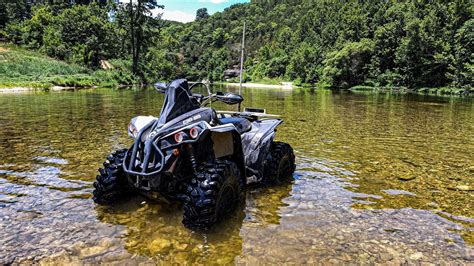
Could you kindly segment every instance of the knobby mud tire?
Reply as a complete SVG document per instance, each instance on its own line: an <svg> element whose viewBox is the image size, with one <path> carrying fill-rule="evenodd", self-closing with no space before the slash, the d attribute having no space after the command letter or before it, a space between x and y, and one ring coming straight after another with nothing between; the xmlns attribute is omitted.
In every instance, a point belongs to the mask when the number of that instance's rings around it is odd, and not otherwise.
<svg viewBox="0 0 474 266"><path fill-rule="evenodd" d="M238 167L234 162L225 160L216 160L215 164L207 163L201 166L195 176L187 186L184 198L184 205L183 224L187 227L193 229L208 230L216 223L230 214L241 201L243 199L244 183L241 173Z"/></svg>
<svg viewBox="0 0 474 266"><path fill-rule="evenodd" d="M99 175L97 175L96 180L93 185L94 185L93 198L94 202L103 205L109 205L122 198L128 194L128 186L127 179L124 172L122 165L126 155L128 149L122 149L114 152L108 156L106 161L103 164L104 168L99 168Z"/></svg>
<svg viewBox="0 0 474 266"><path fill-rule="evenodd" d="M290 182L293 178L293 174L295 170L295 156L292 147L288 143L280 142L272 142L270 149L270 156L266 165L265 164L264 178L264 182L268 184L280 184Z"/></svg>

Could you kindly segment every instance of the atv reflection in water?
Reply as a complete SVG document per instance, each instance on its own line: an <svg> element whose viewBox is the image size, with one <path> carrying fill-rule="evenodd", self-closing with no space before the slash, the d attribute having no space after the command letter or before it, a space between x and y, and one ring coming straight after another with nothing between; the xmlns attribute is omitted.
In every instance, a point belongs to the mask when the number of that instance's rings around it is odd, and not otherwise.
<svg viewBox="0 0 474 266"><path fill-rule="evenodd" d="M208 229L222 217L227 216L243 198L243 194L246 184L254 182L271 183L280 183L290 179L295 169L295 157L291 146L286 143L274 141L276 127L283 122L275 116L267 114L261 109L246 109L242 112L217 112L213 109L205 106L215 101L239 105L244 100L240 95L229 93L211 93L207 85L202 83L197 83L190 87L185 79L173 81L170 85L158 82L155 86L157 90L166 94L160 117L139 116L132 119L128 128L128 133L135 141L129 149L121 149L108 156L94 183L94 202L101 204L109 204L131 193L136 192L152 197L161 196L169 200L178 200L184 203L183 225L192 228ZM208 96L192 93L192 88L198 84L206 85Z"/></svg>

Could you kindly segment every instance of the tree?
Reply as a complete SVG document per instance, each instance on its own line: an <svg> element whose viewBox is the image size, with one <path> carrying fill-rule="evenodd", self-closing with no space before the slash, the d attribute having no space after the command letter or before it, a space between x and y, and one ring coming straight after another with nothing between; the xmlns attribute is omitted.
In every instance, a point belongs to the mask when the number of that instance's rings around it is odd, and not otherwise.
<svg viewBox="0 0 474 266"><path fill-rule="evenodd" d="M201 8L197 10L196 15L196 20L199 20L208 18L210 15L209 16L207 8Z"/></svg>
<svg viewBox="0 0 474 266"><path fill-rule="evenodd" d="M341 50L332 52L328 54L326 60L324 61L323 76L323 81L327 82L332 86L342 88L348 88L357 85L361 85L366 80L368 71L368 64L373 53L374 45L373 41L367 39L363 39L359 42L351 42L346 44Z"/></svg>
<svg viewBox="0 0 474 266"><path fill-rule="evenodd" d="M122 11L128 11L129 30L131 47L132 61L132 70L134 74L142 75L140 71L139 67L142 51L146 50L147 44L147 34L150 27L156 27L157 25L155 18L152 17L152 10L156 8L163 8L163 5L158 5L156 0L139 0L135 1L131 0L127 3L122 4Z"/></svg>
<svg viewBox="0 0 474 266"><path fill-rule="evenodd" d="M99 66L99 62L101 57L109 53L108 29L109 22L107 11L94 4L89 5L76 5L63 11L52 21L45 25L45 35L43 38L44 44L42 49L46 51L49 55L64 59L80 64L95 68ZM38 9L32 18L45 16L43 9Z"/></svg>
<svg viewBox="0 0 474 266"><path fill-rule="evenodd" d="M19 23L25 19L29 18L30 14L31 6L31 2L24 0L2 0L0 3L0 29L4 28L8 23Z"/></svg>
<svg viewBox="0 0 474 266"><path fill-rule="evenodd" d="M292 80L296 80L302 83L315 83L319 80L318 71L318 66L320 66L322 61L322 57L318 50L313 46L306 42L302 42L293 52L290 61L286 69L286 75Z"/></svg>
<svg viewBox="0 0 474 266"><path fill-rule="evenodd" d="M43 46L44 31L54 20L54 16L49 6L39 5L33 9L33 13L31 19L24 21L23 26L24 24L24 30L22 38L25 40L23 41L28 47L37 49Z"/></svg>
<svg viewBox="0 0 474 266"><path fill-rule="evenodd" d="M451 67L454 71L454 75L452 77L453 81L456 86L464 86L462 85L474 86L474 23L474 19L470 19L458 30L455 36L455 48L454 61Z"/></svg>

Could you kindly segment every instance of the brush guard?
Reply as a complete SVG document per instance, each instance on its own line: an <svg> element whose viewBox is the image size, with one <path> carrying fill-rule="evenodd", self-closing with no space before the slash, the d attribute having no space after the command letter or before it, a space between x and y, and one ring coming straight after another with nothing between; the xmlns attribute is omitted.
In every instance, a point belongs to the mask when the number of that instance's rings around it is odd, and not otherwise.
<svg viewBox="0 0 474 266"><path fill-rule="evenodd" d="M154 140L157 138L147 138L144 142L140 141L145 129L140 133L132 147L127 154L123 164L124 171L128 174L129 181L136 187L141 189L150 190L152 186L151 181L156 185L161 183L161 173L165 165L165 156ZM151 180L152 176L154 180Z"/></svg>

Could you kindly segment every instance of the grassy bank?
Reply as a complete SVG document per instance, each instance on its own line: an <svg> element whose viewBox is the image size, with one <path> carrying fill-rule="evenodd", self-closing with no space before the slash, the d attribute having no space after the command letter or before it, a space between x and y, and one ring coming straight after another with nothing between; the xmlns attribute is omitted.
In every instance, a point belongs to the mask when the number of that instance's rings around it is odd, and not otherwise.
<svg viewBox="0 0 474 266"><path fill-rule="evenodd" d="M38 52L23 49L19 47L0 43L0 89L17 88L23 89L34 88L48 89L56 86L81 88L92 87L113 87L125 85L130 85L139 83L129 70L131 65L125 60L112 60L109 62L113 69L105 70L92 70L81 66L50 58ZM474 95L474 89L470 88L454 88L450 87L409 89L402 87L385 87L355 86L349 89L355 91L366 91L412 93L438 95ZM281 87L286 80L278 78L265 78L263 79L253 80L245 87ZM293 85L299 87L314 86L313 84L302 84L298 82L293 82ZM325 88L325 86L319 85L314 87ZM237 83L239 78L232 80Z"/></svg>
<svg viewBox="0 0 474 266"><path fill-rule="evenodd" d="M441 87L437 88L420 88L412 89L404 87L384 87L362 86L355 86L348 89L357 92L357 91L364 92L382 92L405 93L425 94L434 95L449 95L468 96L466 95L474 96L474 89L470 88ZM274 79L266 78L268 79L254 80L250 81L243 84L244 87L267 88L274 88L287 87L281 84L287 81L280 79ZM293 87L308 87L322 89L333 89L337 90L340 88L332 88L326 84L304 84L296 82L293 82ZM227 85L234 86L238 84L238 80L233 79L229 82L225 82L221 84Z"/></svg>
<svg viewBox="0 0 474 266"><path fill-rule="evenodd" d="M0 88L13 88L17 87L34 88L50 88L55 86L72 87L89 87L96 86L107 87L134 84L135 80L132 74L128 71L126 65L119 61L111 62L114 67L112 70L93 70L77 65L68 63L50 58L39 53L27 50L11 45L0 44Z"/></svg>
<svg viewBox="0 0 474 266"><path fill-rule="evenodd" d="M474 95L474 89L470 88L460 88L450 87L428 88L421 88L411 89L404 87L383 87L361 86L355 86L349 89L352 91L365 91L388 92L411 93L423 94L436 95Z"/></svg>

